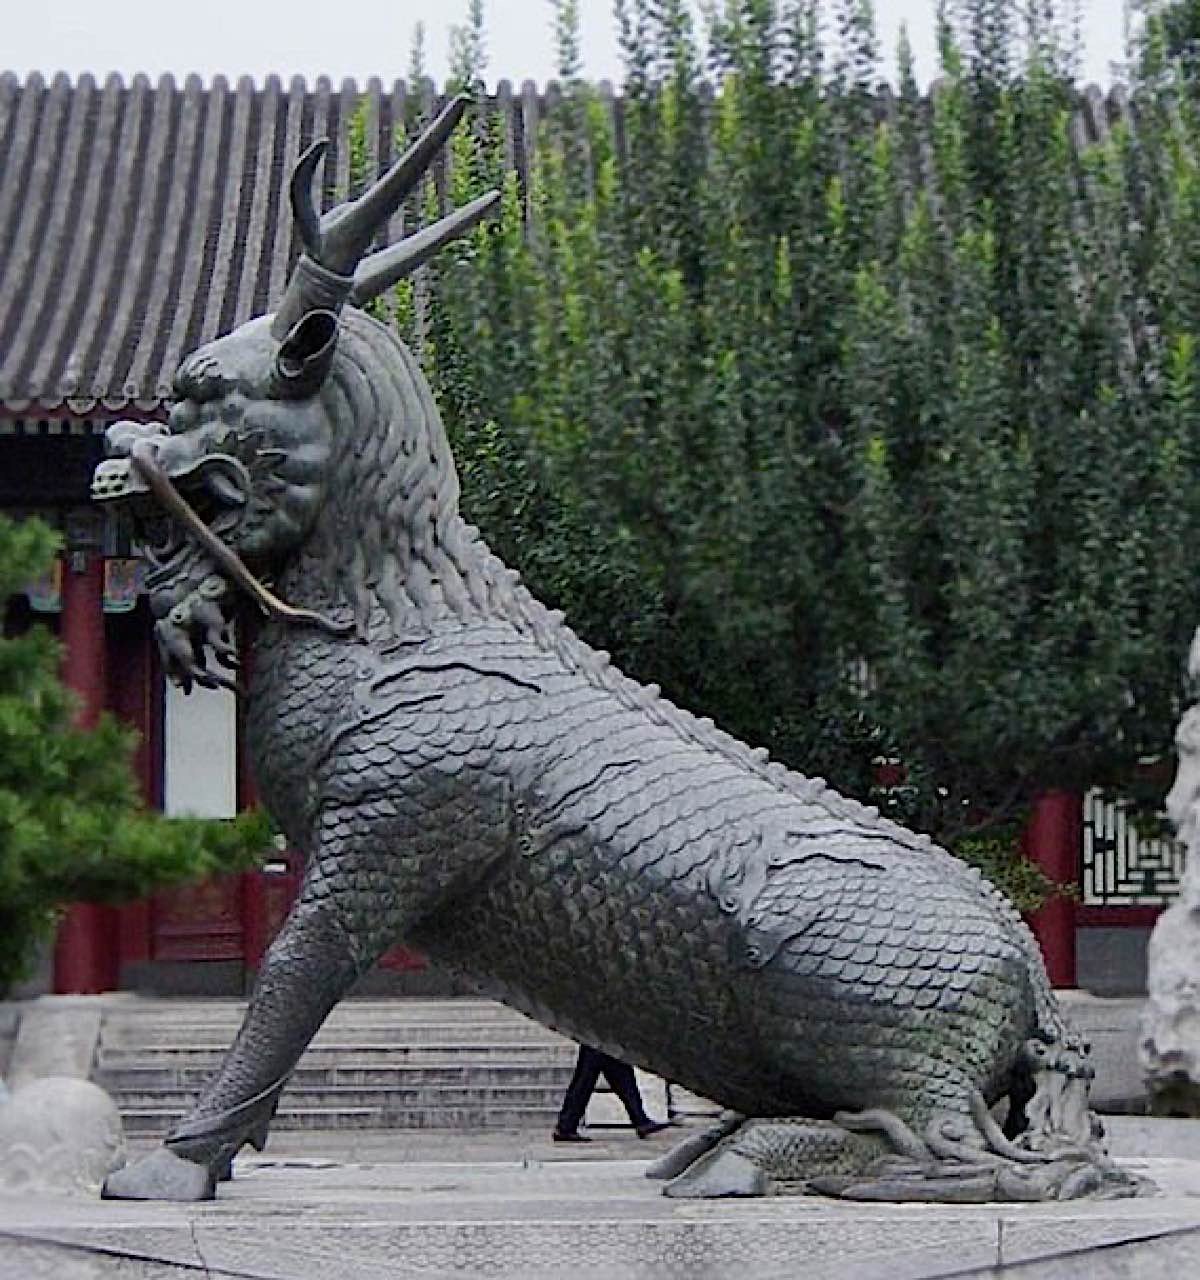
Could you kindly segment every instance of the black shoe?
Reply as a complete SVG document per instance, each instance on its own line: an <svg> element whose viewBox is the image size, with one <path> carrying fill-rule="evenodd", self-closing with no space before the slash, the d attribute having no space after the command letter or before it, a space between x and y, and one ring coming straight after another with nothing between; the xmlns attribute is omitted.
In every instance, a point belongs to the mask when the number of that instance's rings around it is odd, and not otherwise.
<svg viewBox="0 0 1200 1280"><path fill-rule="evenodd" d="M582 1135L574 1131L567 1132L556 1129L552 1133L552 1139L554 1142L575 1143L588 1143L592 1139Z"/></svg>
<svg viewBox="0 0 1200 1280"><path fill-rule="evenodd" d="M646 1123L636 1126L636 1131L637 1135L641 1140L663 1131L670 1127L668 1122L652 1121L647 1121Z"/></svg>

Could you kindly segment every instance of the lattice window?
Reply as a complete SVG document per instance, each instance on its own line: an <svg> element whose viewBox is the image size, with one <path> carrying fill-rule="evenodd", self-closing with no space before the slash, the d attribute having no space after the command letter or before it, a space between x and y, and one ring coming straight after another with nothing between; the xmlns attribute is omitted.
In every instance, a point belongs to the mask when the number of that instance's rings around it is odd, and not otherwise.
<svg viewBox="0 0 1200 1280"><path fill-rule="evenodd" d="M1158 906L1168 904L1177 894L1184 864L1185 850L1181 843L1173 839L1147 838L1139 834L1122 803L1108 800L1098 791L1091 791L1084 797L1082 868L1082 900L1084 905L1109 906Z"/></svg>

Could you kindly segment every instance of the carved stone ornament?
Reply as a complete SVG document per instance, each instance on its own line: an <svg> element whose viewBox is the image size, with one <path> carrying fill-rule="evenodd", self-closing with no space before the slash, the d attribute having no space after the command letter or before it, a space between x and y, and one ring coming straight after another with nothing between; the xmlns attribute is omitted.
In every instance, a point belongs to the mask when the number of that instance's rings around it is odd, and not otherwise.
<svg viewBox="0 0 1200 1280"><path fill-rule="evenodd" d="M1165 801L1168 814L1188 852L1177 900L1159 917L1151 936L1148 953L1148 998L1142 1021L1139 1051L1153 1114L1200 1117L1200 842L1200 704L1192 704L1182 716L1176 734L1178 761L1176 776ZM1200 683L1200 628L1194 635L1188 661L1188 673L1194 685Z"/></svg>
<svg viewBox="0 0 1200 1280"><path fill-rule="evenodd" d="M625 677L535 600L459 514L457 475L437 408L411 352L359 307L488 212L489 196L391 248L366 257L377 231L417 182L464 112L456 101L366 194L318 219L310 195L321 144L300 159L291 192L305 251L277 310L196 351L179 367L169 425L115 424L93 496L126 507L139 524L165 670L182 685L230 683L238 612L261 613L247 702L248 738L262 799L308 863L300 896L264 964L242 1028L216 1076L158 1152L107 1180L107 1197L209 1198L244 1143L262 1148L283 1084L331 1008L390 946L404 941L518 1009L729 1107L717 1129L690 1137L655 1170L676 1197L810 1190L851 1198L979 1201L1135 1194L1138 1184L1107 1159L1088 1103L1089 1051L1065 1026L1031 934L1009 902L971 867L815 780L795 774ZM1003 1131L989 1108L1010 1099Z"/></svg>
<svg viewBox="0 0 1200 1280"><path fill-rule="evenodd" d="M73 1077L43 1077L21 1084L0 1100L0 1194L95 1195L106 1177L125 1164L126 1148L120 1113L114 1101L98 1085Z"/></svg>

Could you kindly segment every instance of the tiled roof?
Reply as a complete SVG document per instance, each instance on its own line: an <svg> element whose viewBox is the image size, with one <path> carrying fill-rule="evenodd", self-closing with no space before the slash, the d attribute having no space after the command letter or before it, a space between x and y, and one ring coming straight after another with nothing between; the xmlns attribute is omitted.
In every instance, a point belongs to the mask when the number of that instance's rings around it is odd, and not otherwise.
<svg viewBox="0 0 1200 1280"><path fill-rule="evenodd" d="M349 186L349 122L360 103L366 107L366 170L373 173L391 160L396 128L415 107L402 81L386 89L374 79L361 92L353 82L265 81L187 81L109 78L101 87L90 77L21 80L0 74L0 412L32 418L56 414L95 415L98 409L151 412L160 407L180 358L196 346L271 308L279 299L298 246L287 205L286 188L295 159L313 137L329 136L333 143L324 168L325 202ZM516 94L502 81L492 101L510 164L525 172L538 118L554 109L559 89L551 84L542 98L530 82ZM1074 130L1077 146L1096 141L1127 108L1122 98L1090 88L1082 96ZM606 84L600 88L614 113L620 145L621 105ZM403 233L403 212L380 239L391 243ZM427 85L419 113L427 117L436 105Z"/></svg>
<svg viewBox="0 0 1200 1280"><path fill-rule="evenodd" d="M285 193L295 159L312 138L329 135L333 143L325 164L325 201L349 184L349 121L363 97L367 107L366 150L369 170L390 160L395 126L405 118L406 91L402 82L387 90L374 80L361 93L354 83L265 82L187 81L109 78L101 87L90 77L18 80L0 75L0 402L7 413L94 413L98 408L154 410L165 396L179 359L197 345L268 309L279 300L297 247ZM510 132L530 102L531 85L519 98L506 93ZM389 228L391 240L400 235L402 216Z"/></svg>

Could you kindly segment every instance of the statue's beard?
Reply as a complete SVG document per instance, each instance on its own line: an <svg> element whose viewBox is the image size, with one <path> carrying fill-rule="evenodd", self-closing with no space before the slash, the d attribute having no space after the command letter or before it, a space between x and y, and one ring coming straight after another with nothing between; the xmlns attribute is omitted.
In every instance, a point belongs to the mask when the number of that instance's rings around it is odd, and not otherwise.
<svg viewBox="0 0 1200 1280"><path fill-rule="evenodd" d="M135 550L147 567L146 586L152 611L156 619L163 618L208 576L216 571L211 558L168 518L164 516L161 527L166 526L156 543L144 541L140 535L135 535Z"/></svg>
<svg viewBox="0 0 1200 1280"><path fill-rule="evenodd" d="M169 527L154 526L155 545L147 549L154 566L148 580L152 611L157 619L155 630L166 673L187 691L193 682L206 687L237 687L217 666L236 669L236 647L233 630L238 603L243 597L255 603L265 616L291 625L314 626L338 636L353 631L353 622L338 622L310 610L293 608L274 594L254 565L246 563L223 536L243 531L252 497L244 466L223 455L209 455L183 475L181 488L150 453L133 450L129 462L169 517ZM197 494L199 510L190 499Z"/></svg>
<svg viewBox="0 0 1200 1280"><path fill-rule="evenodd" d="M134 500L132 514L135 547L148 569L146 584L159 652L165 674L187 692L195 683L203 687L235 687L231 672L236 667L235 618L237 593L203 545L151 495ZM241 522L244 502L226 504L206 481L203 465L179 481L177 492L214 538L222 540L235 532Z"/></svg>
<svg viewBox="0 0 1200 1280"><path fill-rule="evenodd" d="M187 541L165 562L152 569L146 580L152 612L155 618L155 636L165 675L188 693L194 683L207 688L237 688L232 674L237 666L235 631L238 597L235 588L198 546Z"/></svg>

